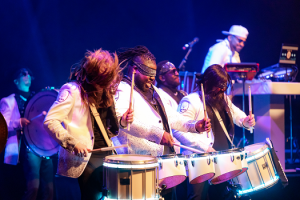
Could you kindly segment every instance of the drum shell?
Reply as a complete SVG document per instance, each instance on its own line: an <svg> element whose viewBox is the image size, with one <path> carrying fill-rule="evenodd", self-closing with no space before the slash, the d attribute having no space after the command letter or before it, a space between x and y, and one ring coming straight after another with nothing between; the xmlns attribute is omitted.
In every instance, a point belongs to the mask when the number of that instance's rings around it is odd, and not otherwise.
<svg viewBox="0 0 300 200"><path fill-rule="evenodd" d="M166 189L171 188L183 182L186 178L186 173L185 162L186 156L179 154L177 155L168 155L160 156L158 157L159 167L159 186L162 187L162 185L166 185Z"/></svg>
<svg viewBox="0 0 300 200"><path fill-rule="evenodd" d="M116 155L108 156L104 159L103 169L104 173L104 180L105 186L108 190L107 197L110 199L153 199L157 196L156 191L157 176L158 166L156 158L152 156L143 155L127 154L120 155ZM134 157L140 159L140 160L136 162L129 160ZM113 157L113 161L109 159ZM118 158L120 158L119 162L118 164ZM128 162L125 160L128 159Z"/></svg>
<svg viewBox="0 0 300 200"><path fill-rule="evenodd" d="M189 181L191 184L195 184L203 182L210 179L215 175L215 171L214 158L212 155L203 156L197 155L196 157L190 156L188 159L188 167Z"/></svg>
<svg viewBox="0 0 300 200"><path fill-rule="evenodd" d="M211 183L214 184L218 184L229 180L233 178L239 174L242 170L241 154L238 152L231 152L233 153L222 154L216 155L214 159L215 171L215 176L211 179Z"/></svg>
<svg viewBox="0 0 300 200"><path fill-rule="evenodd" d="M272 157L267 145L263 143L257 143L259 144L250 145L245 147L245 150L248 151L251 156L248 156L247 160L248 164L248 168L247 172L242 174L238 176L233 179L233 183L238 184L240 184L242 190L247 190L255 188L259 188L254 191L260 191L260 190L268 188L272 186L278 182L278 179L276 180L277 171L276 170L274 164L272 160ZM271 181L271 184L267 185L264 184L266 183L270 183ZM255 155L255 158L251 157ZM252 148L254 147L255 149Z"/></svg>

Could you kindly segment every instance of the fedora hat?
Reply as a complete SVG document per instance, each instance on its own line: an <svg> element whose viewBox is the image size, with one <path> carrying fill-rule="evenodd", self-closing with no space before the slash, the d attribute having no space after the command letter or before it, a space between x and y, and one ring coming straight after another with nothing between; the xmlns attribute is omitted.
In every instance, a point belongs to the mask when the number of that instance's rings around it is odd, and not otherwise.
<svg viewBox="0 0 300 200"><path fill-rule="evenodd" d="M228 35L233 35L245 38L247 38L248 34L249 34L248 30L244 27L240 25L234 25L230 28L229 32L225 31L222 31L223 34Z"/></svg>

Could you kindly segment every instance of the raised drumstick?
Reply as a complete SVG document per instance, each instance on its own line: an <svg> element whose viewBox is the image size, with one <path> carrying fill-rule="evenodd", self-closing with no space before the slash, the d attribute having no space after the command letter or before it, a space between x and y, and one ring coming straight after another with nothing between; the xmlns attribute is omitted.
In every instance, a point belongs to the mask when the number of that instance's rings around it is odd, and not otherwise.
<svg viewBox="0 0 300 200"><path fill-rule="evenodd" d="M42 113L30 119L29 121L33 121L33 120L38 118L42 116L44 116L48 113L45 111L42 112Z"/></svg>
<svg viewBox="0 0 300 200"><path fill-rule="evenodd" d="M208 119L207 111L206 108L205 97L204 93L203 84L201 83L202 98L204 113L204 118L205 120ZM210 136L210 132L207 132L207 138L211 137Z"/></svg>
<svg viewBox="0 0 300 200"><path fill-rule="evenodd" d="M174 145L188 150L196 153L201 153L199 154L203 153L204 153L204 152L193 148L182 145L175 143L174 144Z"/></svg>
<svg viewBox="0 0 300 200"><path fill-rule="evenodd" d="M251 88L249 85L248 91L249 105L249 114L251 118L252 116L252 109L251 94ZM250 127L250 133L253 133L253 127Z"/></svg>
<svg viewBox="0 0 300 200"><path fill-rule="evenodd" d="M136 71L134 68L132 74L131 90L130 99L129 106L129 110L133 109L132 108L133 95L134 85L134 79ZM127 128L128 131L130 131L130 123L128 123Z"/></svg>

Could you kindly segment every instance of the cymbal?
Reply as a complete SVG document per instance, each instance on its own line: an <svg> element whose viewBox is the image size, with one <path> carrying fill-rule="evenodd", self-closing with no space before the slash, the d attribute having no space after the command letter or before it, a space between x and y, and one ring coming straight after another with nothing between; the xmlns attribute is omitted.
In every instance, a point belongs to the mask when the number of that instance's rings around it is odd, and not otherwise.
<svg viewBox="0 0 300 200"><path fill-rule="evenodd" d="M3 116L1 112L0 115L0 153L1 153L5 146L7 141L8 135L8 129L7 124L4 117Z"/></svg>

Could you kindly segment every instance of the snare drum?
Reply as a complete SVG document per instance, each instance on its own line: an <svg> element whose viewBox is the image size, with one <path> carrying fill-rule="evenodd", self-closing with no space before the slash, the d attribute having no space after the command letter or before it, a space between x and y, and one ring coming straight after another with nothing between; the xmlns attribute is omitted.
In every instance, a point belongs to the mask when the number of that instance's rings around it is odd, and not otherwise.
<svg viewBox="0 0 300 200"><path fill-rule="evenodd" d="M245 147L245 151L247 152L248 171L236 177L232 180L234 184L241 184L241 190L237 193L240 195L248 193L257 191L268 188L272 186L278 182L279 178L273 162L270 150L268 145L264 143L259 143L251 145Z"/></svg>
<svg viewBox="0 0 300 200"><path fill-rule="evenodd" d="M57 97L58 93L56 90L44 90L34 95L29 101L26 107L24 117L31 121L24 129L24 133L26 145L32 152L41 157L49 157L57 153L59 150L60 145L48 134L44 128L43 122L45 117L43 113L44 111L48 112L48 111L53 104Z"/></svg>
<svg viewBox="0 0 300 200"><path fill-rule="evenodd" d="M122 154L120 155L112 155L104 157L103 170L104 183L107 190L107 199L160 199L156 189L157 187L157 171L158 165L156 157L146 155L126 154Z"/></svg>
<svg viewBox="0 0 300 200"><path fill-rule="evenodd" d="M236 149L232 149L221 151L215 152L214 162L215 168L215 176L211 179L211 183L214 184L218 184L229 180L235 177L241 172L242 172L242 164L241 160L242 148L234 148Z"/></svg>
<svg viewBox="0 0 300 200"><path fill-rule="evenodd" d="M215 175L215 169L213 153L205 153L201 154L193 154L189 156L188 161L188 166L189 182L192 184L200 183L210 179Z"/></svg>
<svg viewBox="0 0 300 200"><path fill-rule="evenodd" d="M181 183L186 179L186 175L185 162L186 156L181 154L168 154L170 155L166 155L160 156L158 157L159 169L159 185L161 188L164 184L166 187L166 189L171 188Z"/></svg>

